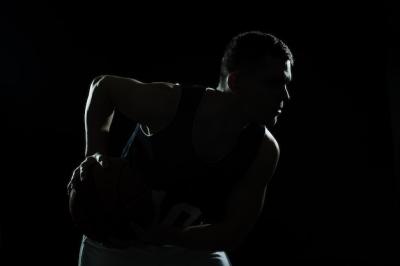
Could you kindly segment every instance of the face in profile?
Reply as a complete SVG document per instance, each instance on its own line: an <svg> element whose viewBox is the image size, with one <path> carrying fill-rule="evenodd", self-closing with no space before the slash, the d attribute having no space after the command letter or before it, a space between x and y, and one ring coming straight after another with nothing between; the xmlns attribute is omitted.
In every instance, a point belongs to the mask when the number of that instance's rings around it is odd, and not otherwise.
<svg viewBox="0 0 400 266"><path fill-rule="evenodd" d="M241 84L244 88L241 93L245 103L247 112L255 121L255 122L267 125L275 124L286 102L291 98L288 89L288 83L292 80L291 65L289 60L285 61L285 60L269 57L266 66L248 74Z"/></svg>

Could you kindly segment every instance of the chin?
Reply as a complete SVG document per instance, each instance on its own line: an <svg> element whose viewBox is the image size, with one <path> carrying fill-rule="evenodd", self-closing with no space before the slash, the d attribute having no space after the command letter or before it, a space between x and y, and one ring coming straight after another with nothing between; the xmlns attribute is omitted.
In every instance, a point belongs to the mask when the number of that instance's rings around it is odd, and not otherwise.
<svg viewBox="0 0 400 266"><path fill-rule="evenodd" d="M276 125L278 121L278 118L279 114L274 114L276 115L270 114L265 116L257 115L259 116L254 115L253 118L253 122L264 125L268 127L272 127Z"/></svg>

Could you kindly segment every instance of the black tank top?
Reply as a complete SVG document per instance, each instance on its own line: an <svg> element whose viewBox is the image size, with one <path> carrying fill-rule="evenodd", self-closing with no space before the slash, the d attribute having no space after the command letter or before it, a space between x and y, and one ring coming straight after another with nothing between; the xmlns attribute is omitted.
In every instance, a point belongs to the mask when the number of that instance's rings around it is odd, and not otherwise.
<svg viewBox="0 0 400 266"><path fill-rule="evenodd" d="M122 156L128 159L134 167L139 167L146 174L146 178L153 191L155 196L160 202L160 221L170 224L187 226L205 223L216 223L224 217L226 202L234 184L244 176L252 161L254 160L264 134L264 127L253 123L249 124L241 133L235 146L231 152L221 160L216 163L205 163L196 156L192 144L192 128L194 116L201 98L207 87L196 85L180 85L182 89L180 100L176 114L172 122L164 129L150 136L144 134L139 124L136 124L134 131L124 149ZM173 161L172 153L185 154L184 159L178 162Z"/></svg>

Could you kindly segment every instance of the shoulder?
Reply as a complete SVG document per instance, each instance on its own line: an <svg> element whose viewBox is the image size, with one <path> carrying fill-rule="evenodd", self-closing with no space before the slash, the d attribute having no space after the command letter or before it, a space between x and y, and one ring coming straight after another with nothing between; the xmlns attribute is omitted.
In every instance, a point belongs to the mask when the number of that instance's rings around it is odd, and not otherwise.
<svg viewBox="0 0 400 266"><path fill-rule="evenodd" d="M248 136L251 141L255 143L256 157L256 159L260 157L276 157L278 158L280 154L280 149L278 141L276 139L267 127L263 125L257 124L253 124L252 128L247 132L250 132Z"/></svg>
<svg viewBox="0 0 400 266"><path fill-rule="evenodd" d="M260 146L260 153L264 154L264 156L276 157L276 159L278 159L280 155L280 149L279 144L275 137L273 135L268 129L267 127L264 127L264 133Z"/></svg>
<svg viewBox="0 0 400 266"><path fill-rule="evenodd" d="M280 154L280 150L278 142L269 130L265 126L263 136L258 146L258 149L255 157L248 172L251 177L261 180L259 182L269 182L277 166L279 160Z"/></svg>

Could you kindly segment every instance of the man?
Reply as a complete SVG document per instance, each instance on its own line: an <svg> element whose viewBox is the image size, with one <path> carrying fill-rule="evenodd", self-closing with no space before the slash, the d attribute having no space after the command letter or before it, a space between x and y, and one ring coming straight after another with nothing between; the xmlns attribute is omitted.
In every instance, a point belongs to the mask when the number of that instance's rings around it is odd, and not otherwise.
<svg viewBox="0 0 400 266"><path fill-rule="evenodd" d="M218 254L219 265L230 265L225 252L237 249L255 225L263 207L267 185L273 175L279 159L279 145L269 130L276 123L285 102L290 99L287 85L292 79L291 68L293 64L293 57L288 47L275 36L257 31L242 33L234 37L228 45L222 59L219 84L215 89L202 86L192 86L162 82L144 83L131 78L108 75L98 76L91 84L85 112L86 147L85 154L86 158L74 172L69 185L69 189L89 175L88 169L94 166L106 168L110 163L107 144L111 123L116 112L122 113L127 118L138 123L127 148L131 148L129 160L145 177L147 184L152 190L159 214L155 225L145 230L132 221L131 225L139 240L160 248L182 248L203 254L203 265L214 265L207 260ZM86 238L81 247L81 265L91 265L100 261L89 248L94 242ZM116 255L104 246L97 246L97 253L105 255L102 259L113 263L126 255ZM177 218L184 214L187 218L182 222ZM129 249L127 253L132 254L136 252Z"/></svg>

